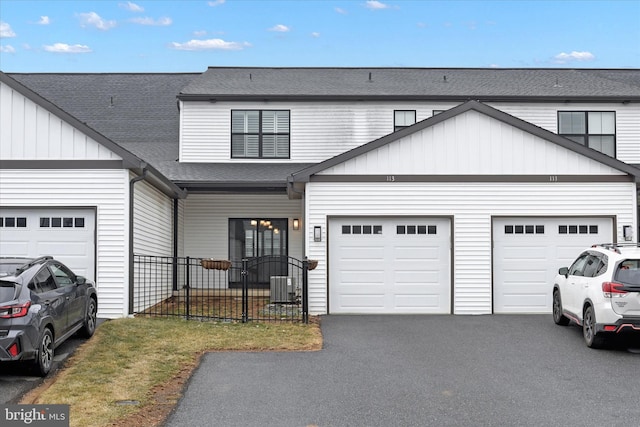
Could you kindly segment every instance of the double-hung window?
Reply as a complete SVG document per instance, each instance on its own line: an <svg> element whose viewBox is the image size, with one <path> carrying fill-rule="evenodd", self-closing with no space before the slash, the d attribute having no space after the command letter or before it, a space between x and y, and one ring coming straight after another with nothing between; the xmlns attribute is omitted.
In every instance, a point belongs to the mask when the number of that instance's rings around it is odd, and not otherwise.
<svg viewBox="0 0 640 427"><path fill-rule="evenodd" d="M615 147L616 143L615 126L615 112L607 111L603 112L585 111L560 111L558 114L558 124L559 134L567 138L608 155L615 158Z"/></svg>
<svg viewBox="0 0 640 427"><path fill-rule="evenodd" d="M416 123L416 110L394 110L394 132L404 128L412 125Z"/></svg>
<svg viewBox="0 0 640 427"><path fill-rule="evenodd" d="M231 158L290 158L290 111L286 110L232 110L231 141Z"/></svg>

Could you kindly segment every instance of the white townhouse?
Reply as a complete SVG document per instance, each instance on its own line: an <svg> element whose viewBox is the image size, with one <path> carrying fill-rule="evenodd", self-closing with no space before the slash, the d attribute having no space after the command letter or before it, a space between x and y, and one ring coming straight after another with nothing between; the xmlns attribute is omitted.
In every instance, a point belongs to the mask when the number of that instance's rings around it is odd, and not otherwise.
<svg viewBox="0 0 640 427"><path fill-rule="evenodd" d="M54 254L98 283L101 317L118 317L131 313L134 302L133 254L225 258L237 264L247 256L282 255L319 260L317 268L309 272L309 313L436 313L467 314L551 312L551 282L559 267L567 265L580 249L593 243L638 241L638 187L640 180L640 69L255 68L251 67L212 67L200 74L0 74L0 256Z"/></svg>

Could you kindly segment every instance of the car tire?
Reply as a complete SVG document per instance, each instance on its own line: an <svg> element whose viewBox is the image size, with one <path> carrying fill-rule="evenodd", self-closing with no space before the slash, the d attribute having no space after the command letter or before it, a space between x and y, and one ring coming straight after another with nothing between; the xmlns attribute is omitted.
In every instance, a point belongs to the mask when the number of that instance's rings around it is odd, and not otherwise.
<svg viewBox="0 0 640 427"><path fill-rule="evenodd" d="M553 293L553 316L554 322L558 325L565 326L569 324L570 319L563 315L563 311L560 293L559 289L555 289Z"/></svg>
<svg viewBox="0 0 640 427"><path fill-rule="evenodd" d="M85 318L82 328L80 330L80 335L86 338L90 338L94 333L96 328L97 320L97 301L93 298L89 298L89 301Z"/></svg>
<svg viewBox="0 0 640 427"><path fill-rule="evenodd" d="M45 328L40 338L37 351L34 365L35 371L38 375L44 377L50 372L52 366L54 355L54 347L53 334L49 328Z"/></svg>
<svg viewBox="0 0 640 427"><path fill-rule="evenodd" d="M591 348L602 348L604 345L604 339L601 334L596 333L596 321L595 312L592 306L590 304L584 309L582 327L583 331L583 335L586 345Z"/></svg>

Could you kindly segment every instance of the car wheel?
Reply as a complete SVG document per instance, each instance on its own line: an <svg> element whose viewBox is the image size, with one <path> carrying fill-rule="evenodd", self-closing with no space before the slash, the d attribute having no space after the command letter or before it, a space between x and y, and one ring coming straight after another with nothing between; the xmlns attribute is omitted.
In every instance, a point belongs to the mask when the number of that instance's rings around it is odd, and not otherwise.
<svg viewBox="0 0 640 427"><path fill-rule="evenodd" d="M591 348L602 348L604 344L604 340L602 336L596 333L596 319L594 310L592 306L587 306L584 311L583 320L583 335L586 345Z"/></svg>
<svg viewBox="0 0 640 427"><path fill-rule="evenodd" d="M96 328L97 318L97 305L96 301L92 298L90 298L85 318L82 329L80 331L81 335L87 338L91 337L94 333Z"/></svg>
<svg viewBox="0 0 640 427"><path fill-rule="evenodd" d="M554 322L558 325L566 326L570 323L570 319L563 315L563 311L561 299L559 290L555 289L553 293L553 316Z"/></svg>
<svg viewBox="0 0 640 427"><path fill-rule="evenodd" d="M35 370L37 374L44 377L50 372L52 366L54 354L53 334L49 328L45 328L41 336L39 343L38 350L36 354L35 366Z"/></svg>

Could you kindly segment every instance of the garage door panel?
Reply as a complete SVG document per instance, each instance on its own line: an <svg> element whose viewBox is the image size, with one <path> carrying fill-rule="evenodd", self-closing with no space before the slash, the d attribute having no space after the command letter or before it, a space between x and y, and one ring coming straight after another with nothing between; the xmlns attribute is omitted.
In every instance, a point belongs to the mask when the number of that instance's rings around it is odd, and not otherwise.
<svg viewBox="0 0 640 427"><path fill-rule="evenodd" d="M5 239L4 234L0 234L0 255L5 256L28 257L29 249L29 242Z"/></svg>
<svg viewBox="0 0 640 427"><path fill-rule="evenodd" d="M530 294L525 293L521 294L506 294L504 300L504 307L514 312L521 310L529 310L533 307L536 307L541 310L546 309L547 305L547 299L548 295L544 294Z"/></svg>
<svg viewBox="0 0 640 427"><path fill-rule="evenodd" d="M369 293L367 294L345 294L341 296L340 305L346 309L352 308L364 313L371 312L371 309L376 309L372 312L378 312L379 310L384 308L385 300L385 294L373 294Z"/></svg>
<svg viewBox="0 0 640 427"><path fill-rule="evenodd" d="M396 293L394 304L395 308L406 309L434 309L439 307L441 302L439 295L397 295Z"/></svg>
<svg viewBox="0 0 640 427"><path fill-rule="evenodd" d="M394 281L397 285L407 284L412 286L427 287L431 285L440 288L440 272L413 270L408 271L395 271L393 275Z"/></svg>
<svg viewBox="0 0 640 427"><path fill-rule="evenodd" d="M369 270L367 271L344 271L342 275L342 283L348 284L349 283L359 283L370 284L383 283L385 271L383 270Z"/></svg>
<svg viewBox="0 0 640 427"><path fill-rule="evenodd" d="M45 253L49 254L56 253L58 258L62 256L73 257L73 256L86 257L88 246L87 242L73 242L65 241L64 237L60 235L60 239L56 241L44 242L40 241L37 245L37 249L39 253Z"/></svg>
<svg viewBox="0 0 640 427"><path fill-rule="evenodd" d="M597 242L611 241L613 237L613 222L611 218L498 218L493 220L493 297L494 313L550 313L552 306L552 284L559 268L570 264L581 250Z"/></svg>
<svg viewBox="0 0 640 427"><path fill-rule="evenodd" d="M450 220L440 218L354 218L331 220L329 226L330 243L329 280L330 313L450 313ZM365 227L359 224L377 224L378 233L352 235L349 231L356 229L365 231ZM355 287L357 283L365 285Z"/></svg>
<svg viewBox="0 0 640 427"><path fill-rule="evenodd" d="M412 247L408 246L406 247L394 247L394 257L398 260L418 260L422 262L435 261L440 261L441 257L441 248L432 246L428 247L424 247L416 246Z"/></svg>

